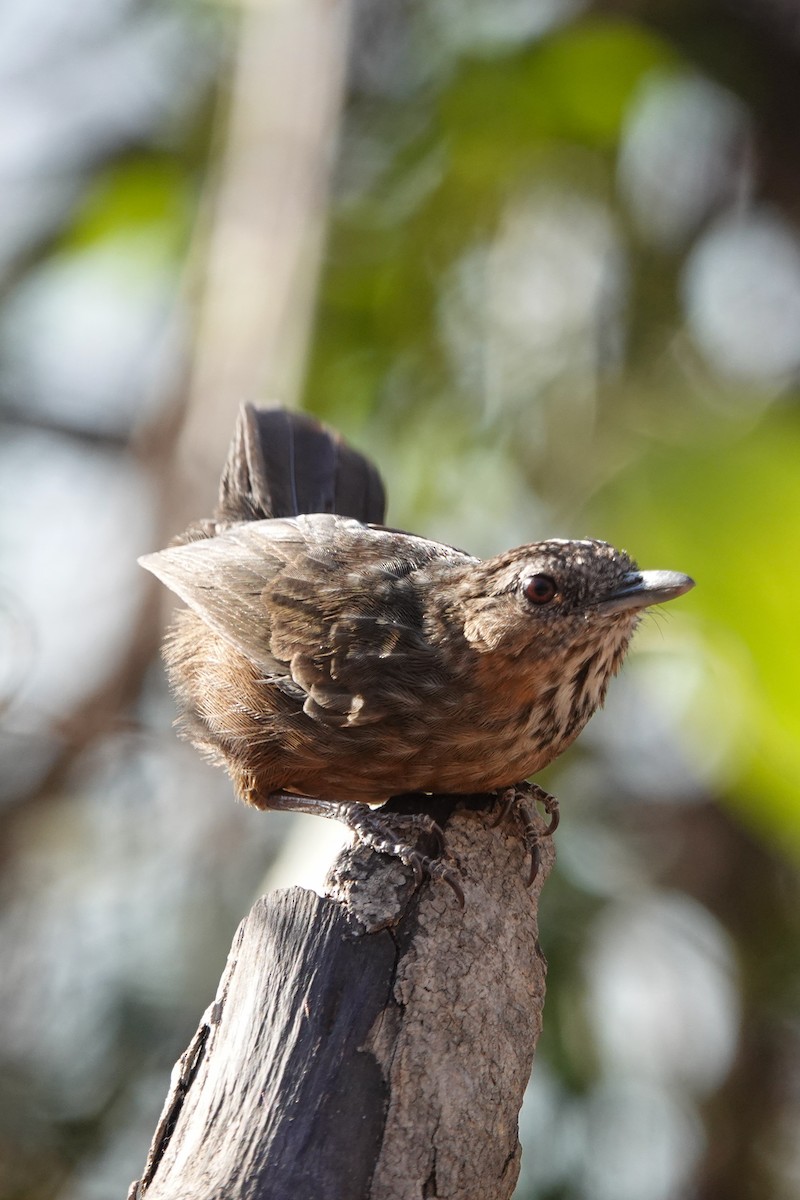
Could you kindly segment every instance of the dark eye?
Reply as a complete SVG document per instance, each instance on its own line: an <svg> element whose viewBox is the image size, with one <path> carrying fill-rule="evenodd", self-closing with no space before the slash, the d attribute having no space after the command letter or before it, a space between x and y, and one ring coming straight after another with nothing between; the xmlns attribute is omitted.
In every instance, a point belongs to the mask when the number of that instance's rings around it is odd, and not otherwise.
<svg viewBox="0 0 800 1200"><path fill-rule="evenodd" d="M557 592L557 584L550 576L543 574L537 574L526 580L523 588L525 597L534 604L543 605L552 601Z"/></svg>

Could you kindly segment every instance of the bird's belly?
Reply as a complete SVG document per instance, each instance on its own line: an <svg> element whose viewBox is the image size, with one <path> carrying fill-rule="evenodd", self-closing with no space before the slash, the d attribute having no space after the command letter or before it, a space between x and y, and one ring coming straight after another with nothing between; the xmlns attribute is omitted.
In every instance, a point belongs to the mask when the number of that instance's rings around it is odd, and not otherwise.
<svg viewBox="0 0 800 1200"><path fill-rule="evenodd" d="M541 740L522 715L515 721L506 721L491 729L476 728L472 722L428 722L426 727L409 729L398 723L369 730L351 731L349 738L334 730L326 737L315 731L315 754L281 755L284 775L279 787L332 799L351 799L377 803L404 792L415 791L454 793L486 792L523 780L549 764L567 744L561 739Z"/></svg>
<svg viewBox="0 0 800 1200"><path fill-rule="evenodd" d="M382 720L347 723L309 715L295 697L266 686L253 665L242 659L229 693L215 691L207 671L198 672L199 717L190 734L197 744L227 764L241 797L263 805L272 791L285 790L331 800L354 800L376 804L405 791L452 793L486 792L521 781L544 768L574 740L594 708L585 697L576 697L560 671L511 681L499 671L487 680L467 673L424 702L413 697L383 707ZM236 705L229 703L235 686Z"/></svg>

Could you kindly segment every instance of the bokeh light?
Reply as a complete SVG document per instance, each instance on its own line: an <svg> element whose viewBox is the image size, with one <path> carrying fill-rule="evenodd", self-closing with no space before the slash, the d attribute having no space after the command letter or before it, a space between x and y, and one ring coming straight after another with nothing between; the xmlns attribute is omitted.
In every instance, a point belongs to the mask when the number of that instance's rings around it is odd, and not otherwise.
<svg viewBox="0 0 800 1200"><path fill-rule="evenodd" d="M134 560L207 512L240 400L301 402L376 457L389 487L390 521L486 555L543 536L598 536L626 546L644 566L687 570L699 583L690 597L645 621L605 709L543 782L562 799L557 868L543 894L541 940L550 965L543 1035L520 1126L524 1150L518 1200L790 1200L798 1195L800 746L796 601L800 580L800 152L800 45L795 17L783 0L605 1L407 0L188 5L179 0L5 0L0 22L0 592L0 1044L0 1200L106 1200L138 1176L174 1063L211 998L237 923L266 886L319 886L341 831L235 806L227 781L178 740L157 650L168 607Z"/></svg>

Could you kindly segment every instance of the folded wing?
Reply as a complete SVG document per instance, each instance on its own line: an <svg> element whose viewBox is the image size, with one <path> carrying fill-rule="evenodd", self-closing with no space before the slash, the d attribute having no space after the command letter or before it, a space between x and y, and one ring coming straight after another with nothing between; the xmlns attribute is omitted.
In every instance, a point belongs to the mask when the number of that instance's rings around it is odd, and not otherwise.
<svg viewBox="0 0 800 1200"><path fill-rule="evenodd" d="M264 672L265 681L301 702L308 717L334 725L363 725L384 719L400 693L438 685L425 668L430 651L426 627L424 578L433 563L438 568L458 567L475 560L448 546L330 514L317 514L290 519L274 519L241 524L211 538L176 546L144 557L139 561L184 600L207 624Z"/></svg>

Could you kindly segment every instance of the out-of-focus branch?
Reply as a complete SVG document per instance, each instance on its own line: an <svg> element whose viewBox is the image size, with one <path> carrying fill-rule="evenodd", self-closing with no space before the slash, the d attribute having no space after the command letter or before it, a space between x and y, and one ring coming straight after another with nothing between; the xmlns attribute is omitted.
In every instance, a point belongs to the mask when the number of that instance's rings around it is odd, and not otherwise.
<svg viewBox="0 0 800 1200"><path fill-rule="evenodd" d="M150 472L162 498L161 537L166 540L214 508L215 484L241 400L274 398L291 405L299 390L325 233L328 185L346 76L351 0L246 0L241 17L228 112L221 134L216 183L212 183L204 220L200 222L189 269L190 288L197 296L195 337L187 370L180 434L175 411L157 417L137 434L138 461ZM59 729L65 749L41 787L48 793L75 755L101 731L116 723L137 691L160 634L163 600L153 586L148 593L128 649L115 673Z"/></svg>
<svg viewBox="0 0 800 1200"><path fill-rule="evenodd" d="M219 164L219 178L204 238L206 262L195 266L201 277L195 348L189 374L185 422L179 442L173 496L175 530L211 509L210 481L216 478L240 401L274 398L290 405L296 398L301 380L325 232L328 185L345 80L351 0L249 0L242 15L227 127Z"/></svg>

